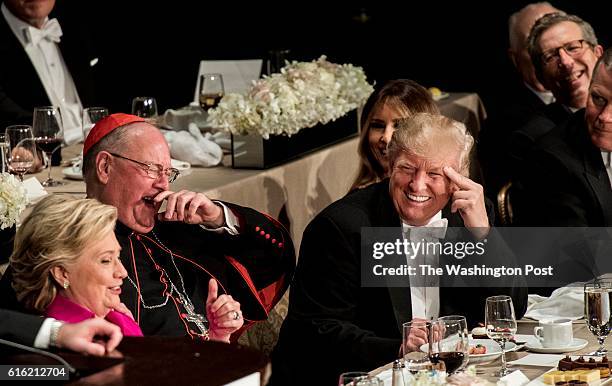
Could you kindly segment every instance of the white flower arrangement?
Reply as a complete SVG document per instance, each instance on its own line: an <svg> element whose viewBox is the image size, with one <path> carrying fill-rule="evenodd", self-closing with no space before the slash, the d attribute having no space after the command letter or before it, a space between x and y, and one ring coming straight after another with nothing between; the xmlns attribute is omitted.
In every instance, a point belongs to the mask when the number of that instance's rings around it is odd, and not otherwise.
<svg viewBox="0 0 612 386"><path fill-rule="evenodd" d="M290 136L305 128L327 123L340 117L364 104L374 88L367 83L365 74L362 68L347 64L339 65L327 61L324 55L317 60L310 62L290 62L279 72L253 82L252 88L245 94L231 93L224 95L217 108L209 110L209 119L213 126L222 128L235 134L258 134L267 139L272 135L285 134Z"/></svg>
<svg viewBox="0 0 612 386"><path fill-rule="evenodd" d="M21 213L25 208L28 203L28 200L26 190L17 177L7 173L0 173L0 230L13 226L17 221Z"/></svg>

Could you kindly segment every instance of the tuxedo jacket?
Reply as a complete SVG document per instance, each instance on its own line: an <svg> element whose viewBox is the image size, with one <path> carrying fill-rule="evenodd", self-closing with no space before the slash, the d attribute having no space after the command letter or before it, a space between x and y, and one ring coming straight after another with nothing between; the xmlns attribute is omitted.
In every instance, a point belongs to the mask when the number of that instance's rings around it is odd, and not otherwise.
<svg viewBox="0 0 612 386"><path fill-rule="evenodd" d="M485 180L485 189L487 196L494 202L499 191L512 177L517 170L518 164L522 161L537 139L568 118L571 114L560 104L555 102L549 105L544 104L540 98L525 86L521 85L519 89L512 93L513 97L499 113L490 117L487 121L479 138L478 151Z"/></svg>
<svg viewBox="0 0 612 386"><path fill-rule="evenodd" d="M35 339L44 320L43 317L21 313L9 310L0 309L0 338L29 346L33 346Z"/></svg>
<svg viewBox="0 0 612 386"><path fill-rule="evenodd" d="M271 382L275 385L320 384L333 384L341 372L352 370L371 370L398 357L403 323L412 319L410 287L388 287L366 288L361 286L361 227L393 227L401 229L401 222L390 197L388 179L350 194L326 208L309 224L304 233L295 277L290 290L289 313L282 326L278 343L272 355L273 373ZM440 315L460 314L465 316L472 326L484 319L485 298L494 294L509 294L513 296L518 318L525 312L527 292L525 288L442 288L440 290ZM442 213L449 221L449 227L463 227L460 216L452 215L448 206Z"/></svg>
<svg viewBox="0 0 612 386"><path fill-rule="evenodd" d="M0 15L0 59L0 90L0 126L3 130L6 126L14 124L32 124L32 116L34 107L51 105L50 101L39 77L29 57L2 15ZM69 24L70 20L66 17L66 23L60 20L63 34L59 46L63 58L67 68L72 77L83 106L104 105L102 100L96 98L96 92L94 84L99 72L100 63L96 63L98 57L94 51L95 47L87 38L87 34L76 24Z"/></svg>
<svg viewBox="0 0 612 386"><path fill-rule="evenodd" d="M612 188L601 155L600 149L594 146L590 139L584 118L584 110L579 110L567 122L557 127L539 140L530 154L521 171L514 181L512 204L515 218L515 224L521 226L538 226L607 227L612 226Z"/></svg>
<svg viewBox="0 0 612 386"><path fill-rule="evenodd" d="M488 197L495 202L496 195L500 188L509 180L512 167L509 160L510 140L514 132L525 125L531 117L540 112L547 105L518 79L512 86L505 90L501 108L496 112L492 112L484 123L478 139L477 151L484 178L484 186Z"/></svg>

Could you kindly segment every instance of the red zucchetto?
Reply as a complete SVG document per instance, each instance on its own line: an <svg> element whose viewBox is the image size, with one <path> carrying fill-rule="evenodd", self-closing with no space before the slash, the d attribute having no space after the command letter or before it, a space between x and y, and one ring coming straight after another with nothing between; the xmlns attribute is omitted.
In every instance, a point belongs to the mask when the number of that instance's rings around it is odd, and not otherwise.
<svg viewBox="0 0 612 386"><path fill-rule="evenodd" d="M85 156L89 150L103 138L115 129L128 124L138 122L145 122L145 119L134 115L119 113L115 113L100 120L94 125L85 140L83 150L83 155Z"/></svg>

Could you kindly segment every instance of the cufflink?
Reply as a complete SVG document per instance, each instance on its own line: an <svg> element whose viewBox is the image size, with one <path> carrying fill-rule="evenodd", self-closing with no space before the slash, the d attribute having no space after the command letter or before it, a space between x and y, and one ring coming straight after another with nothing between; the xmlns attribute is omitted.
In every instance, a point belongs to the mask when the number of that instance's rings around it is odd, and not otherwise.
<svg viewBox="0 0 612 386"><path fill-rule="evenodd" d="M97 58L93 58L95 59L90 60L90 67L96 66L95 65L98 63L99 59Z"/></svg>

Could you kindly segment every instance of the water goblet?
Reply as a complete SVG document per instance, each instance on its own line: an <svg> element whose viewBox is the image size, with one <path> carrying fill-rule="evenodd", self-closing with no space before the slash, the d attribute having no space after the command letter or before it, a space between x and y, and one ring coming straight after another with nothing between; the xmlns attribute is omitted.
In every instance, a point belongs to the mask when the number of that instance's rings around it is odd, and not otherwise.
<svg viewBox="0 0 612 386"><path fill-rule="evenodd" d="M588 327L591 332L597 339L600 346L593 355L601 356L608 355L604 345L605 340L610 332L611 321L612 317L612 282L606 281L602 281L595 279L595 280L585 283L584 288L585 319Z"/></svg>
<svg viewBox="0 0 612 386"><path fill-rule="evenodd" d="M417 340L427 342L431 328L431 322L424 320L413 320L402 324L403 325L402 354L403 356L405 368L412 373L415 373L421 370L424 370L431 366L431 363L427 352L422 352L415 341Z"/></svg>
<svg viewBox="0 0 612 386"><path fill-rule="evenodd" d="M82 127L84 138L85 139L88 135L91 129L94 125L96 123L101 119L109 115L108 109L104 107L90 107L83 109L82 120Z"/></svg>
<svg viewBox="0 0 612 386"><path fill-rule="evenodd" d="M354 385L356 381L360 379L361 378L367 378L369 374L367 372L357 371L349 371L351 372L347 372L340 374L338 382L338 386L341 386Z"/></svg>
<svg viewBox="0 0 612 386"><path fill-rule="evenodd" d="M501 295L499 296L494 296L486 298L485 315L485 323L488 337L499 344L502 352L501 356L502 366L499 372L494 374L501 377L507 375L509 372L506 361L505 352L505 343L513 338L517 330L517 324L512 300L511 296Z"/></svg>
<svg viewBox="0 0 612 386"><path fill-rule="evenodd" d="M132 100L132 114L146 119L154 119L158 116L157 104L155 98L151 97L137 97Z"/></svg>

